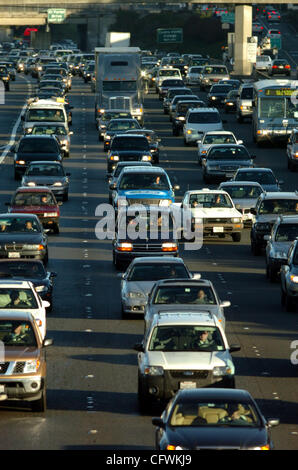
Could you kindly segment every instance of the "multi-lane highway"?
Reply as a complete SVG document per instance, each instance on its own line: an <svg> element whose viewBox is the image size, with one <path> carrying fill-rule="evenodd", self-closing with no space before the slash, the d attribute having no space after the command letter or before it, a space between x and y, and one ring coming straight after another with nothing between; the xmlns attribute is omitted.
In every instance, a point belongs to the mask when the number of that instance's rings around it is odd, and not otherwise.
<svg viewBox="0 0 298 470"><path fill-rule="evenodd" d="M71 156L64 165L71 174L70 198L61 208L60 235L49 235L49 270L56 272L53 313L48 314L47 336L54 339L54 345L47 350L47 411L43 414L33 414L29 408L19 408L2 403L0 409L0 449L103 449L150 450L154 448L154 431L150 415L140 415L137 403L137 356L131 347L142 338L143 324L142 319L122 320L120 309L120 280L112 263L111 241L97 241L95 234L96 218L95 211L99 204L107 202L106 156L94 125L94 96L82 79L75 77L69 97L74 108ZM291 343L298 338L298 314L285 312L280 305L280 283L271 284L266 278L264 256L256 257L251 254L249 232L247 228L240 243L234 243L230 239L206 241L200 251L185 251L181 245L181 254L190 269L199 273L213 282L222 300L230 300L232 306L226 310L227 325L226 332L230 343L241 343L241 351L233 355L236 367L236 386L248 390L258 402L265 416L279 418L281 424L272 431L276 449L298 449L297 398L298 394L297 367L291 363ZM173 137L168 117L163 114L161 103L155 94L148 94L145 101L145 127L155 129L162 140L160 165L166 169L171 178L175 177L181 189L177 194L177 201L186 190L204 187L201 170L198 166L196 147L184 147L183 137ZM278 177L285 181L284 190L298 190L297 175L287 170L285 148L269 147L260 149L252 142L251 123L238 124L234 115L222 115L226 120L225 129L233 131L238 138L243 140L249 151L257 156L255 165L271 167ZM0 146L5 146L13 136L18 118L26 99L35 84L33 79L19 75L6 96L6 103L0 106ZM13 178L12 156L5 147L0 150L4 158L0 166L0 208L6 213L5 203L18 185ZM203 100L207 95L194 89ZM19 125L16 136L22 132Z"/></svg>

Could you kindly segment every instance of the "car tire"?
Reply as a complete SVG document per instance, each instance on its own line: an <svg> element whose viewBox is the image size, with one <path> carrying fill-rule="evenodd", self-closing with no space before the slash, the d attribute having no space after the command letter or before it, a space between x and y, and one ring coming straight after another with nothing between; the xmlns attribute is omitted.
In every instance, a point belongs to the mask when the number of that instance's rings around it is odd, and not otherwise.
<svg viewBox="0 0 298 470"><path fill-rule="evenodd" d="M37 400L32 401L31 404L31 410L34 412L45 412L47 407L46 400L46 391L45 387L42 391L42 396Z"/></svg>
<svg viewBox="0 0 298 470"><path fill-rule="evenodd" d="M237 232L238 233L232 233L232 238L234 242L240 242L241 240L241 233Z"/></svg>

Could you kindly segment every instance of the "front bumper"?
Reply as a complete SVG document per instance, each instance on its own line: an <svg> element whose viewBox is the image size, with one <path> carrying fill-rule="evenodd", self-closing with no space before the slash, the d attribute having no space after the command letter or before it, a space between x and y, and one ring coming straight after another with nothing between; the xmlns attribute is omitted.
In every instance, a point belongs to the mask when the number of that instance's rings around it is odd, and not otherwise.
<svg viewBox="0 0 298 470"><path fill-rule="evenodd" d="M163 256L174 256L174 257L178 256L178 248L177 251L173 252L159 251L141 251L127 252L115 251L115 257L118 262L125 264L130 264L133 259L138 257L142 257Z"/></svg>
<svg viewBox="0 0 298 470"><path fill-rule="evenodd" d="M123 311L127 314L140 314L144 316L146 299L136 299L138 298L133 299L129 299L122 297L122 305Z"/></svg>
<svg viewBox="0 0 298 470"><path fill-rule="evenodd" d="M189 378L183 374L184 370L164 370L164 376L154 376L146 375L140 376L140 379L142 386L143 393L152 399L167 400L173 397L177 392L179 390L183 388L187 388L187 384L192 383L196 385L195 388L203 388L207 387L218 388L234 388L235 384L235 380L233 375L220 377L214 377L212 371L204 370L193 371L193 378Z"/></svg>
<svg viewBox="0 0 298 470"><path fill-rule="evenodd" d="M230 234L240 232L242 231L244 227L243 223L227 223L223 222L215 223L209 223L204 221L203 224L203 236L219 236L222 234ZM195 223L194 226L195 229L200 230L201 228L201 224L199 223Z"/></svg>
<svg viewBox="0 0 298 470"><path fill-rule="evenodd" d="M36 249L32 250L26 249L14 250L10 250L1 248L0 251L0 259L33 259L42 260L45 258L47 250L46 249L40 250Z"/></svg>
<svg viewBox="0 0 298 470"><path fill-rule="evenodd" d="M16 375L7 377L3 376L0 376L0 388L4 387L3 393L7 395L7 400L26 400L31 401L40 398L42 391L44 387L44 382L43 378L39 375L33 375L28 377L28 373L26 376L22 375Z"/></svg>

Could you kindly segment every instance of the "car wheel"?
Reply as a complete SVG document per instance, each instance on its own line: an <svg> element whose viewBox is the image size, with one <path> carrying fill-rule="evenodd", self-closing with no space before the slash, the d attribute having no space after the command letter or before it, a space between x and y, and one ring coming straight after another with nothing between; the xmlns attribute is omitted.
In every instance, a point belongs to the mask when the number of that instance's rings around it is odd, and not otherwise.
<svg viewBox="0 0 298 470"><path fill-rule="evenodd" d="M46 391L45 388L42 392L42 395L40 399L32 401L31 404L31 408L33 412L45 412L46 410Z"/></svg>
<svg viewBox="0 0 298 470"><path fill-rule="evenodd" d="M238 233L233 233L232 236L232 238L234 242L240 242L241 240L241 233L237 232Z"/></svg>

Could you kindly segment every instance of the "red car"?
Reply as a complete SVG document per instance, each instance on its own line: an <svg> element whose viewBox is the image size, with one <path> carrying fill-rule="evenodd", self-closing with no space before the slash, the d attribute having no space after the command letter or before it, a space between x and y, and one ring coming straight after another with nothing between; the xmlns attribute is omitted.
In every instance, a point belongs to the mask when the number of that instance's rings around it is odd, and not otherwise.
<svg viewBox="0 0 298 470"><path fill-rule="evenodd" d="M14 194L10 203L6 205L10 206L9 211L11 213L25 213L37 215L44 228L50 229L57 234L59 233L59 225L60 211L59 207L62 203L57 201L54 195L50 189L43 187L36 187L32 188L24 187L19 187Z"/></svg>

